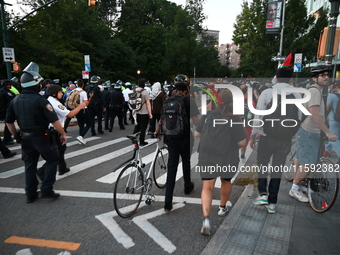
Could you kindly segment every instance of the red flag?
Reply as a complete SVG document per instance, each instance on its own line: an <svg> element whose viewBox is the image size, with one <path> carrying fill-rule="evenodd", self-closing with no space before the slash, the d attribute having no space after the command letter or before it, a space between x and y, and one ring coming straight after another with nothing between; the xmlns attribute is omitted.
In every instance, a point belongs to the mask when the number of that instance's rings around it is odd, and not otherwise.
<svg viewBox="0 0 340 255"><path fill-rule="evenodd" d="M284 66L288 67L291 67L292 65L292 52L290 52L288 56L286 58L284 62L281 67L286 67Z"/></svg>

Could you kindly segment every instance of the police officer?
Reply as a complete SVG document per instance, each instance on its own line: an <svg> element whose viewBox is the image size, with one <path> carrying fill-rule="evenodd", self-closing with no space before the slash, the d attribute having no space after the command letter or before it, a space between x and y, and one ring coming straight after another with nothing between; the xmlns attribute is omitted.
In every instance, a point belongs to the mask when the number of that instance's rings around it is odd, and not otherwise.
<svg viewBox="0 0 340 255"><path fill-rule="evenodd" d="M100 78L97 76L92 76L90 79L90 86L89 84L87 91L86 89L89 98L91 97L90 103L88 107L91 118L92 123L91 124L91 130L92 136L96 136L95 127L95 117L97 117L98 125L98 132L99 134L103 134L102 124L103 108L103 98L102 93L99 87L98 88L98 83Z"/></svg>
<svg viewBox="0 0 340 255"><path fill-rule="evenodd" d="M120 130L124 130L125 128L123 124L124 104L125 100L123 94L121 90L121 85L119 84L114 84L114 89L111 93L109 97L107 99L108 101L106 102L108 114L109 120L110 118L109 132L112 132L113 127L115 118L118 117L118 121L120 128Z"/></svg>
<svg viewBox="0 0 340 255"><path fill-rule="evenodd" d="M47 100L50 102L53 108L57 115L62 127L64 127L65 119L66 117L71 118L77 114L81 110L88 105L88 101L85 101L80 104L73 110L69 110L62 104L61 99L63 95L62 88L61 86L53 84L46 89L46 96L48 96ZM59 175L62 175L70 171L70 168L67 167L64 155L66 150L66 144L62 144L60 141L60 134L55 130L50 123L50 130L55 137L55 141L58 147L59 154L58 169ZM37 174L40 179L43 180L46 166L46 162L42 167L37 170Z"/></svg>
<svg viewBox="0 0 340 255"><path fill-rule="evenodd" d="M52 140L50 135L46 132L50 122L60 134L60 143L65 144L67 140L66 135L53 108L46 98L39 95L40 84L43 79L40 74L34 71L23 71L21 78L21 85L23 89L22 93L11 101L7 113L6 120L6 124L14 137L19 137L14 123L16 120L20 128L22 154L22 158L25 164L25 180L26 184L25 188L27 200L27 203L33 203L38 197L38 182L36 174L37 170L37 165L40 154L46 161L45 176L40 188L41 194L41 198L49 198L56 199L61 195L54 192L53 187L55 181L59 155L56 143Z"/></svg>

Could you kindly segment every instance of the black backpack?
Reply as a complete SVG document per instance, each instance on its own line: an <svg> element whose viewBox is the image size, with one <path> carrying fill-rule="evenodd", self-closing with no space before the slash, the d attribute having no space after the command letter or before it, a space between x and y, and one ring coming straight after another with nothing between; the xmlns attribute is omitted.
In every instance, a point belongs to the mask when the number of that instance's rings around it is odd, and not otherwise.
<svg viewBox="0 0 340 255"><path fill-rule="evenodd" d="M188 132L189 127L190 129L189 118L185 108L184 100L187 96L174 96L166 99L163 105L162 114L162 130L165 136L171 138L183 138Z"/></svg>
<svg viewBox="0 0 340 255"><path fill-rule="evenodd" d="M336 93L334 93L338 98L338 100L337 105L335 110L334 108L334 118L336 121L340 121L340 94Z"/></svg>
<svg viewBox="0 0 340 255"><path fill-rule="evenodd" d="M277 107L273 113L264 116L263 119L264 123L263 128L264 133L270 138L274 138L280 140L284 140L291 139L295 135L299 128L302 122L299 118L299 110L295 104L286 104L286 115L281 115L281 95L277 95L278 97L278 102ZM285 98L290 99L295 98L294 94L288 94ZM267 105L267 109L270 109L272 105L272 101ZM275 119L275 122L270 120Z"/></svg>

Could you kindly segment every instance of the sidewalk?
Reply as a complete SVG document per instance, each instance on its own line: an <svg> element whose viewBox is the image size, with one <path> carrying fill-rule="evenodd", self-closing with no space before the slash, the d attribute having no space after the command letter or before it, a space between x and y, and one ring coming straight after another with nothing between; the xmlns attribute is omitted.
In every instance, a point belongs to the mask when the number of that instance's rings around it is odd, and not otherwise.
<svg viewBox="0 0 340 255"><path fill-rule="evenodd" d="M320 254L324 255L333 254L339 254L340 250L340 194L333 206L328 212L322 213L317 213L310 207L309 203L302 203L290 197L288 193L292 184L283 178L281 182L276 213L274 214L269 214L265 206L254 206L253 201L257 195L257 191L252 185L248 185L223 222L211 240L201 254L238 254L242 255L257 254L279 255L290 254ZM255 161L254 152L248 161ZM246 162L250 165L256 162Z"/></svg>

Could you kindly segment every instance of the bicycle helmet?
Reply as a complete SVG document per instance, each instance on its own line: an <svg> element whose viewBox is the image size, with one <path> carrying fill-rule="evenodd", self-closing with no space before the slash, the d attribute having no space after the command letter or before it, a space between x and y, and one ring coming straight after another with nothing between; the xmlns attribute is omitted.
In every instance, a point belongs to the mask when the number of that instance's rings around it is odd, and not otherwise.
<svg viewBox="0 0 340 255"><path fill-rule="evenodd" d="M40 82L44 80L40 75L40 74L34 71L24 71L20 79L21 85L24 88L35 86L39 84Z"/></svg>
<svg viewBox="0 0 340 255"><path fill-rule="evenodd" d="M174 80L174 81L176 87L176 83L180 83L184 84L183 83L188 86L189 86L190 82L190 81L189 77L183 74L180 74L176 76Z"/></svg>
<svg viewBox="0 0 340 255"><path fill-rule="evenodd" d="M327 72L331 72L331 67L329 66L323 65L319 65L317 66L312 68L311 71L311 77L315 77L319 75L321 73Z"/></svg>
<svg viewBox="0 0 340 255"><path fill-rule="evenodd" d="M46 91L46 95L48 96L52 96L57 94L60 91L62 91L62 88L58 85L52 84L54 85L49 85L51 86L47 87Z"/></svg>

